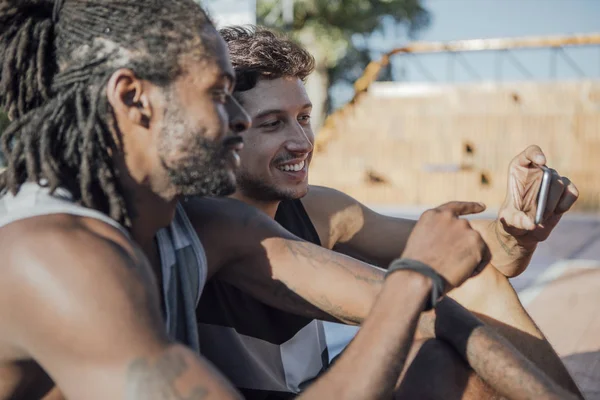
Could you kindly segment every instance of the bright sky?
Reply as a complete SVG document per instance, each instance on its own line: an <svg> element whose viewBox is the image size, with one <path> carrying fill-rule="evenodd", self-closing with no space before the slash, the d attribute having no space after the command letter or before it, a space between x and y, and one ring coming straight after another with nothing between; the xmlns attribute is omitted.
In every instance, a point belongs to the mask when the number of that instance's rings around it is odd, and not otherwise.
<svg viewBox="0 0 600 400"><path fill-rule="evenodd" d="M600 0L425 0L425 5L432 17L430 26L418 33L417 39L427 41L444 41L465 39L556 35L600 32ZM550 50L518 50L511 53L525 66L537 81L549 79L552 54ZM600 46L567 48L566 52L576 63L587 77L600 78ZM496 65L498 61L498 54L493 52L481 52L464 54L465 59L477 72L483 80L492 80L496 78ZM436 81L447 82L449 58L446 54L420 56L420 61ZM409 58L397 57L393 60L395 80L426 81L429 80ZM375 35L370 41L370 47L376 50L372 56L377 57L379 53L407 43L407 37L397 35L394 29L389 26L384 35ZM502 80L519 80L528 79L504 56L502 66ZM556 74L559 79L571 79L580 77L563 58L558 57L556 65ZM475 79L458 63L454 63L455 81L469 81ZM336 103L344 103L352 92L346 88L340 88L334 92Z"/></svg>

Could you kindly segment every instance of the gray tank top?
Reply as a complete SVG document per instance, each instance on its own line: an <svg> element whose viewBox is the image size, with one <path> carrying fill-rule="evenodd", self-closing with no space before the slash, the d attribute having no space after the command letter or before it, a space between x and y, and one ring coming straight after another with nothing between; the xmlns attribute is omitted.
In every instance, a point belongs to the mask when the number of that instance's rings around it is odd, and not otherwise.
<svg viewBox="0 0 600 400"><path fill-rule="evenodd" d="M165 322L168 334L174 340L186 345L199 352L200 351L196 318L196 307L207 279L207 264L204 250L182 206L178 203L175 218L169 227L160 230L157 235L163 278L163 291L166 311ZM53 214L67 214L93 218L100 220L118 229L130 238L128 231L118 223L103 213L75 204L69 192L63 189L56 190L51 196L48 189L33 183L25 183L21 188L17 195L7 194L0 197L0 227L16 221L32 217Z"/></svg>

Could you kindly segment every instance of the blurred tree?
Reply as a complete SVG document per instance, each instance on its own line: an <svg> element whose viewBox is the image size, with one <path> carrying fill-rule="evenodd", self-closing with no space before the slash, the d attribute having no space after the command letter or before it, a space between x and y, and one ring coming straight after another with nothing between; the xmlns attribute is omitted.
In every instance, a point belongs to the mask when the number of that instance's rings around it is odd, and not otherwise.
<svg viewBox="0 0 600 400"><path fill-rule="evenodd" d="M307 83L307 89L314 105L313 114L313 125L317 129L321 126L329 106L329 88L336 82L342 80L353 82L358 78L371 58L368 45L356 46L356 37L362 35L366 43L371 34L383 31L386 18L394 24L398 34L406 32L411 39L416 32L428 25L430 16L423 5L423 0L257 0L257 18L258 24L283 30L289 33L312 53L316 61L316 70Z"/></svg>

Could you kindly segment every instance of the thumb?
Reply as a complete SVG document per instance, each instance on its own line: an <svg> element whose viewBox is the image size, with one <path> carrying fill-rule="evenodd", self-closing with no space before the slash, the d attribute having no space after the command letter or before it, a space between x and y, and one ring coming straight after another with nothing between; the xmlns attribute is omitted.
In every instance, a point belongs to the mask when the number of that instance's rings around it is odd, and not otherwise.
<svg viewBox="0 0 600 400"><path fill-rule="evenodd" d="M483 212L486 208L485 204L477 202L470 202L452 201L454 202L449 202L442 205L437 208L438 211L448 211L452 212L456 217L464 215L475 214Z"/></svg>

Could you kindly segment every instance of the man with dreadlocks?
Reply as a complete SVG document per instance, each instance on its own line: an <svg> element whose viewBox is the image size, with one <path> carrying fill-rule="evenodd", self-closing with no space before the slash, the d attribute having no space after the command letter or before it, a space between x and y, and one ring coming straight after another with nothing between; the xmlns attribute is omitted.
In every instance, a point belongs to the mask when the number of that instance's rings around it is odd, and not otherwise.
<svg viewBox="0 0 600 400"><path fill-rule="evenodd" d="M364 315L373 307L360 332L337 364L303 394L308 397L389 398L403 366L420 312L435 305L443 294L466 280L490 260L485 242L458 216L482 211L482 204L453 202L426 213L416 225L400 259L391 266L385 281L381 271L305 242L286 232L266 216L239 203L228 209L245 222L244 234L254 236L232 251L232 268L213 262L209 270L203 248L194 230L203 223L197 201L189 200L185 210L178 200L184 195L226 195L233 191L241 139L238 134L249 126L248 117L231 96L234 79L225 44L204 13L192 0L56 0L0 0L0 104L14 121L1 136L8 169L0 176L0 248L4 259L0 284L0 398L40 398L55 383L69 399L188 399L237 397L231 386L201 358L194 309L207 276L239 274L239 257L257 266L240 286L254 293L262 292L264 301L279 301L284 310L310 313L318 306L335 317L346 315L338 309L349 304ZM538 396L570 396L533 367L526 376ZM494 366L507 369L530 365L515 353ZM475 347L494 334L475 324L470 331ZM317 273L338 285L338 291L329 291L325 284L311 281L317 277Z"/></svg>

